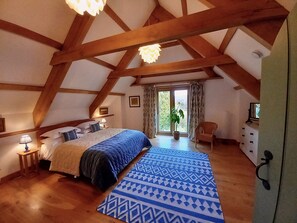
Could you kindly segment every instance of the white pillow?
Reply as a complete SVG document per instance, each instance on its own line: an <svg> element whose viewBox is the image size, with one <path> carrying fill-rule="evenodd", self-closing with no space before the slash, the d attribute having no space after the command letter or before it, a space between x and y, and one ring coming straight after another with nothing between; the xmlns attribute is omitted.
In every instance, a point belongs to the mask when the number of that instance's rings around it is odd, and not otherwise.
<svg viewBox="0 0 297 223"><path fill-rule="evenodd" d="M86 131L83 130L89 130L89 131L86 132L91 132L90 131L90 125L93 124L98 123L98 121L86 121L88 122L84 122L76 126L77 127L81 129L83 133L84 132Z"/></svg>
<svg viewBox="0 0 297 223"><path fill-rule="evenodd" d="M82 138L84 135L84 133L77 133L77 137L80 138Z"/></svg>
<svg viewBox="0 0 297 223"><path fill-rule="evenodd" d="M64 142L62 137L60 137L53 139L54 138L50 138L42 139L41 142L42 144L46 145L47 149L51 149L56 147L62 143Z"/></svg>
<svg viewBox="0 0 297 223"><path fill-rule="evenodd" d="M46 137L54 139L61 137L62 137L61 133L64 132L70 131L74 129L75 129L77 133L82 131L81 130L81 129L76 127L68 126L69 127L64 127L55 129L44 133L40 136L42 137Z"/></svg>

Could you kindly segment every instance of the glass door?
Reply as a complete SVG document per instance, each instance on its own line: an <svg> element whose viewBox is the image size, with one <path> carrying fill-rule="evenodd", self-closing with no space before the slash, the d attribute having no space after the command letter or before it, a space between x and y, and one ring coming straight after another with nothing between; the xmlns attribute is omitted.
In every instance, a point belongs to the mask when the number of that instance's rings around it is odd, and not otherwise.
<svg viewBox="0 0 297 223"><path fill-rule="evenodd" d="M186 88L170 88L166 89L162 88L164 89L158 89L158 117L157 122L158 126L157 133L160 134L170 134L175 130L175 126L171 123L170 118L170 111L171 111L173 107L183 110L185 117L184 119L181 119L180 123L177 127L177 130L185 134L187 133L188 125L187 127L188 105L188 89Z"/></svg>
<svg viewBox="0 0 297 223"><path fill-rule="evenodd" d="M187 121L188 115L188 90L186 89L184 90L174 90L174 102L175 108L180 109L182 109L184 114L184 119L181 119L179 125L177 125L177 129L176 130L181 132L182 133L187 133L188 127L187 123L189 122Z"/></svg>
<svg viewBox="0 0 297 223"><path fill-rule="evenodd" d="M170 133L171 131L170 112L171 108L170 91L168 90L160 91L158 91L158 133Z"/></svg>

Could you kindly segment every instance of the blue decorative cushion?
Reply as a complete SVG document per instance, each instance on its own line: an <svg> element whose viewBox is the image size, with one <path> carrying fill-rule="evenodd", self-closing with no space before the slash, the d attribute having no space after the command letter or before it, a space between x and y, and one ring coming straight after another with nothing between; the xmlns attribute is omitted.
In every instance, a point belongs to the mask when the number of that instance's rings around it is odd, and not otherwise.
<svg viewBox="0 0 297 223"><path fill-rule="evenodd" d="M73 140L78 138L77 135L76 131L74 128L73 130L66 132L62 132L63 138L64 136L64 140L65 142L68 141Z"/></svg>
<svg viewBox="0 0 297 223"><path fill-rule="evenodd" d="M91 132L95 132L100 130L100 126L99 123L94 123L96 124L91 124L90 126Z"/></svg>

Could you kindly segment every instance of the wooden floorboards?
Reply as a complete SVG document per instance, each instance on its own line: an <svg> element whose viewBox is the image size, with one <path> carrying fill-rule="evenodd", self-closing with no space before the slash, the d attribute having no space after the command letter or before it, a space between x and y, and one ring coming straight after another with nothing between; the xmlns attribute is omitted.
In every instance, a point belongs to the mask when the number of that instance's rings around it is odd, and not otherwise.
<svg viewBox="0 0 297 223"><path fill-rule="evenodd" d="M74 179L71 177L56 173L52 173L42 169L38 175L33 175L27 178L20 177L0 185L0 222L14 223L15 222L66 222L70 223L79 222L88 222L116 223L120 221L98 213L95 209L113 188L103 193L92 185L87 180L81 179ZM252 222L252 217L255 186L255 167L241 151L237 146L232 145L216 144L213 152L209 156L213 170L225 219L226 223L248 223ZM166 148L174 148L184 150L199 151L194 148L194 144L185 138L175 141L172 137L162 136L152 140L153 145ZM120 175L120 180L124 177L141 156L138 156ZM208 145L200 145L199 150L207 152Z"/></svg>

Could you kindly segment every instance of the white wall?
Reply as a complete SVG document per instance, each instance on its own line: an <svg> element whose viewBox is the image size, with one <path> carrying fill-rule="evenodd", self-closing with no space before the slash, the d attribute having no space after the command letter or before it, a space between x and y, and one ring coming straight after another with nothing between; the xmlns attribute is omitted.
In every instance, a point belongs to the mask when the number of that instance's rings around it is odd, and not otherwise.
<svg viewBox="0 0 297 223"><path fill-rule="evenodd" d="M255 102L255 99L243 90L234 90L232 86L228 82L223 79L218 80L212 80L205 82L205 121L212 121L218 123L219 127L215 135L219 138L233 139L239 141L240 133L240 129L242 125L248 118L248 110L250 102ZM122 104L123 127L143 131L143 87L130 87L127 91ZM139 94L141 101L141 108L129 108L129 96L134 96Z"/></svg>
<svg viewBox="0 0 297 223"><path fill-rule="evenodd" d="M19 171L20 169L17 152L24 150L24 145L18 144L22 134L18 135L10 136L11 137L0 138L0 179L3 177L15 172ZM10 132L34 128L33 118L32 113L15 113L13 114L2 114L2 116L5 120L6 132ZM35 147L37 143L35 133L25 133L31 136L33 142L28 144L29 148L31 147Z"/></svg>
<svg viewBox="0 0 297 223"><path fill-rule="evenodd" d="M17 152L22 151L24 150L25 146L26 145L20 144L19 143L19 142L21 135L16 135L14 136L7 137L3 138L0 138L0 179L3 177L20 170L19 162ZM36 140L35 133L25 133L29 135L30 135L32 139L32 143L28 143L29 149L32 148L36 147Z"/></svg>
<svg viewBox="0 0 297 223"><path fill-rule="evenodd" d="M243 123L245 123L248 119L248 113L249 107L251 102L258 102L258 100L253 97L245 91L244 90L240 90L239 93L239 124L238 122L239 128L239 133ZM239 138L238 139L239 141Z"/></svg>
<svg viewBox="0 0 297 223"><path fill-rule="evenodd" d="M218 80L213 80L205 82L205 121L210 121L214 122L218 124L218 129L216 132L216 136L219 138L234 139L238 139L238 105L239 101L238 96L238 91L235 91L232 86L222 79Z"/></svg>
<svg viewBox="0 0 297 223"><path fill-rule="evenodd" d="M105 118L107 121L107 125L114 128L123 128L123 119L122 104L122 100L124 100L124 96L114 96L115 98L113 101L113 102L109 107L110 114L114 114L115 115L111 117L107 117Z"/></svg>
<svg viewBox="0 0 297 223"><path fill-rule="evenodd" d="M122 104L124 114L123 117L123 126L124 128L133 129L141 131L143 131L143 87L137 86L134 87L130 87L127 91L125 96L123 106ZM136 107L130 108L129 105L129 96L140 96L140 107Z"/></svg>

